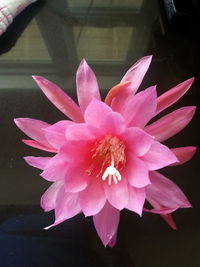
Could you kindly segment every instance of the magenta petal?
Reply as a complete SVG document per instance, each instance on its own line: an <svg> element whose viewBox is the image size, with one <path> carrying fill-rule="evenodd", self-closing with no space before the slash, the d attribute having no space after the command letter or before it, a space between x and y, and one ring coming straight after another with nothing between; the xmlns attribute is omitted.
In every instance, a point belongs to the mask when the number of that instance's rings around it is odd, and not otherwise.
<svg viewBox="0 0 200 267"><path fill-rule="evenodd" d="M176 223L175 223L171 214L161 214L161 216L166 223L174 230L178 230L177 229Z"/></svg>
<svg viewBox="0 0 200 267"><path fill-rule="evenodd" d="M76 122L81 122L83 121L83 117L80 109L76 103L62 90L56 85L55 84L40 76L32 76L40 88L49 100L62 112L68 117L72 120Z"/></svg>
<svg viewBox="0 0 200 267"><path fill-rule="evenodd" d="M183 107L179 109L172 112L153 123L145 127L145 131L156 138L156 140L161 141L159 142L164 141L173 136L182 130L191 120L195 112L195 107L191 106L189 107Z"/></svg>
<svg viewBox="0 0 200 267"><path fill-rule="evenodd" d="M120 212L109 204L107 201L103 209L97 214L93 216L93 219L96 230L101 240L105 247L111 242L111 245L114 246L114 241L116 241L116 236L119 222L120 216Z"/></svg>
<svg viewBox="0 0 200 267"><path fill-rule="evenodd" d="M42 121L28 118L17 118L19 119L15 119L14 121L18 128L22 131L28 136L33 139L46 146L47 147L51 147L43 133L43 129L50 126L51 125L47 123Z"/></svg>
<svg viewBox="0 0 200 267"><path fill-rule="evenodd" d="M191 78L177 85L163 94L157 98L157 109L156 114L160 113L162 111L173 104L181 98L188 90L191 86L194 80L194 78Z"/></svg>
<svg viewBox="0 0 200 267"><path fill-rule="evenodd" d="M175 148L171 149L172 151L178 159L180 161L171 165L174 165L172 166L179 165L183 164L188 161L193 157L196 152L196 147L192 146L187 146L189 147L183 147Z"/></svg>
<svg viewBox="0 0 200 267"><path fill-rule="evenodd" d="M112 109L102 102L96 99L93 99L88 106L85 112L85 122L89 125L91 125L97 128L103 132L107 132L114 133L118 134L124 131L124 122L123 118L119 113L115 112L112 111Z"/></svg>
<svg viewBox="0 0 200 267"><path fill-rule="evenodd" d="M34 148L36 148L44 151L56 153L57 151L55 148L47 147L34 140L28 140L24 139L21 141L25 144Z"/></svg>
<svg viewBox="0 0 200 267"><path fill-rule="evenodd" d="M67 140L73 141L86 140L92 140L99 137L101 133L98 129L92 126L80 123L79 124L75 124L69 127L66 132L65 135Z"/></svg>
<svg viewBox="0 0 200 267"><path fill-rule="evenodd" d="M107 198L107 199L111 205L120 210L122 210L127 205L128 201L128 187L127 180L122 178L123 179L116 184L115 185L113 181L111 185L110 186L106 180L103 185L104 186L105 194Z"/></svg>
<svg viewBox="0 0 200 267"><path fill-rule="evenodd" d="M131 186L129 186L129 198L128 203L126 207L126 209L128 209L132 211L137 213L137 214L141 216L142 215L143 207L145 200L146 195L145 190L145 188L135 188Z"/></svg>
<svg viewBox="0 0 200 267"><path fill-rule="evenodd" d="M100 99L100 96L99 89L95 74L94 73L88 65L86 61L83 59L80 64L77 71L76 77L76 81L77 93L78 101L82 111L85 111L86 108L92 99L93 97L99 99Z"/></svg>
<svg viewBox="0 0 200 267"><path fill-rule="evenodd" d="M148 152L143 156L141 158L147 165L149 170L156 170L165 167L174 163L178 162L178 160L171 150L166 146L165 146L160 143L155 141L151 146Z"/></svg>
<svg viewBox="0 0 200 267"><path fill-rule="evenodd" d="M127 128L122 135L123 139L127 141L126 142L127 150L134 153L135 155L140 157L147 153L148 150L150 149L151 145L154 141L154 139L144 131L139 128L133 127L129 127L131 128Z"/></svg>
<svg viewBox="0 0 200 267"><path fill-rule="evenodd" d="M44 129L44 133L48 141L54 148L59 149L66 141L65 133L69 126L74 124L73 122L65 120L61 121L60 121Z"/></svg>
<svg viewBox="0 0 200 267"><path fill-rule="evenodd" d="M29 165L43 170L51 159L51 157L41 157L27 156L29 157L24 157L24 159Z"/></svg>
<svg viewBox="0 0 200 267"><path fill-rule="evenodd" d="M56 201L57 195L60 189L63 185L63 181L58 181L54 183L45 191L45 192L42 196L40 202L41 207L45 210L43 211L49 211L55 208L56 204Z"/></svg>
<svg viewBox="0 0 200 267"><path fill-rule="evenodd" d="M105 194L103 189L102 187L102 183L97 181L94 181L90 183L88 187L79 194L79 202L82 210L86 217L87 216L92 216L100 212L103 207L104 207L106 200Z"/></svg>
<svg viewBox="0 0 200 267"><path fill-rule="evenodd" d="M146 197L149 202L155 206L154 203L158 203L159 207L176 209L181 208L187 208L191 207L191 205L186 197L179 187L174 183L164 176L157 172L150 172L150 176L151 184L146 187Z"/></svg>
<svg viewBox="0 0 200 267"><path fill-rule="evenodd" d="M131 83L130 88L131 88L133 93L135 93L139 87L148 69L152 59L152 56L145 56L139 60L128 70L124 76L121 81L121 83L123 83L127 81L131 81Z"/></svg>
<svg viewBox="0 0 200 267"><path fill-rule="evenodd" d="M151 183L149 179L149 174L148 169L145 163L141 159L136 157L133 153L129 153L128 156L127 164L126 168L124 172L126 173L128 181L130 185L139 188L141 188Z"/></svg>
<svg viewBox="0 0 200 267"><path fill-rule="evenodd" d="M68 192L79 192L83 190L87 187L90 182L91 178L87 173L85 168L78 165L73 164L73 166L69 165L72 167L69 167L66 173L65 178L65 190Z"/></svg>
<svg viewBox="0 0 200 267"><path fill-rule="evenodd" d="M63 156L59 154L57 154L52 158L50 159L45 167L44 171L40 174L43 178L49 181L53 181L62 180L65 178L67 170L68 170L69 166L69 164Z"/></svg>
<svg viewBox="0 0 200 267"><path fill-rule="evenodd" d="M156 107L156 88L157 87L153 86L141 92L128 98L124 107L120 112L123 117L124 117L125 121L127 127L138 127L143 128L151 118L155 115Z"/></svg>

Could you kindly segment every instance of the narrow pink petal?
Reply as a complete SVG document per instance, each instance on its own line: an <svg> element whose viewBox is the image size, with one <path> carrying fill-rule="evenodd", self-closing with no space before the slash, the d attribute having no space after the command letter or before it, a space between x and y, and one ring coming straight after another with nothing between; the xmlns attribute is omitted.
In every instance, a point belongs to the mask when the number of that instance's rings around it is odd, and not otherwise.
<svg viewBox="0 0 200 267"><path fill-rule="evenodd" d="M52 146L56 149L59 149L62 145L66 143L66 140L65 133L69 126L74 124L73 122L66 120L62 120L64 121L60 121L44 129L44 133L46 138L51 145Z"/></svg>
<svg viewBox="0 0 200 267"><path fill-rule="evenodd" d="M52 158L50 159L45 167L44 171L40 174L43 178L49 181L53 181L62 180L65 178L67 171L69 167L69 164L63 156L59 154L57 154Z"/></svg>
<svg viewBox="0 0 200 267"><path fill-rule="evenodd" d="M124 120L122 116L118 113L117 112L113 112L111 108L109 107L104 103L94 98L93 99L88 106L86 110L84 115L85 119L85 121L87 124L97 128L103 132L108 132L118 134L125 130L124 124Z"/></svg>
<svg viewBox="0 0 200 267"><path fill-rule="evenodd" d="M149 202L156 208L155 205L157 202L158 207L177 209L180 208L187 208L191 207L191 205L186 197L179 187L174 183L164 176L157 172L150 172L150 176L151 184L146 187L146 197Z"/></svg>
<svg viewBox="0 0 200 267"><path fill-rule="evenodd" d="M34 167L37 168L44 170L44 169L48 163L50 161L51 157L42 157L26 156L28 157L24 157L24 159L29 165Z"/></svg>
<svg viewBox="0 0 200 267"><path fill-rule="evenodd" d="M157 87L153 86L141 92L139 92L139 93L128 98L128 99L124 107L120 112L122 116L123 116L125 120L126 126L131 127L138 127L143 128L151 118L155 115L156 107L156 97L157 99L156 92L156 88Z"/></svg>
<svg viewBox="0 0 200 267"><path fill-rule="evenodd" d="M90 184L86 189L79 193L79 201L81 208L81 209L85 215L86 216L91 216L95 215L100 212L103 207L104 207L106 200L105 194L103 189L101 181L95 181L94 179L94 181L90 183Z"/></svg>
<svg viewBox="0 0 200 267"><path fill-rule="evenodd" d="M173 166L178 165L184 164L184 163L188 161L193 157L196 152L196 147L192 146L186 146L188 147L183 147L175 148L171 149L174 154L175 154L179 161L179 162L172 164Z"/></svg>
<svg viewBox="0 0 200 267"><path fill-rule="evenodd" d="M40 202L41 207L46 211L46 212L51 210L55 208L56 204L56 200L58 192L63 185L63 181L58 181L54 183L45 191L45 192L42 196Z"/></svg>
<svg viewBox="0 0 200 267"><path fill-rule="evenodd" d="M137 213L137 214L141 216L142 215L143 207L145 200L146 197L145 188L135 188L131 186L129 186L129 198L128 203L126 207L126 209L128 209L132 211Z"/></svg>
<svg viewBox="0 0 200 267"><path fill-rule="evenodd" d="M128 187L127 180L122 178L121 182L120 180L116 185L113 180L110 186L107 180L103 183L104 188L107 199L111 205L120 210L121 210L127 206L129 196L128 193Z"/></svg>
<svg viewBox="0 0 200 267"><path fill-rule="evenodd" d="M121 83L123 83L127 81L131 81L131 83L130 88L131 88L133 93L135 93L139 87L148 69L152 59L152 56L145 56L139 60L128 70L124 76L121 81Z"/></svg>
<svg viewBox="0 0 200 267"><path fill-rule="evenodd" d="M163 215L164 214L168 214L173 212L177 209L173 208L163 208L159 206L159 208L149 209L144 208L142 209L146 212L149 212L155 214Z"/></svg>
<svg viewBox="0 0 200 267"><path fill-rule="evenodd" d="M126 150L132 152L137 156L142 156L147 153L151 146L154 141L154 139L144 131L139 128L133 127L129 127L131 128L127 128L122 135L121 135L126 144Z"/></svg>
<svg viewBox="0 0 200 267"><path fill-rule="evenodd" d="M47 147L51 147L51 146L48 142L45 136L44 137L43 129L50 126L51 125L47 123L42 121L28 118L17 118L19 119L14 119L14 121L18 128L26 134L26 135L42 144L43 145Z"/></svg>
<svg viewBox="0 0 200 267"><path fill-rule="evenodd" d="M126 104L127 98L132 95L133 95L133 92L131 88L130 87L131 82L124 82L126 83L122 83L118 84L112 88L111 88L106 97L105 102L107 105L111 106L112 110L120 113L120 112L124 107Z"/></svg>
<svg viewBox="0 0 200 267"><path fill-rule="evenodd" d="M91 178L87 173L86 171L87 169L80 165L75 165L75 162L73 165L69 167L65 175L65 190L68 192L79 192L83 190L87 187L91 180Z"/></svg>
<svg viewBox="0 0 200 267"><path fill-rule="evenodd" d="M100 97L99 89L95 74L94 73L88 65L86 61L83 59L80 64L77 71L76 77L76 81L77 93L78 101L82 111L84 112L86 108L92 99L93 97L98 99L102 99Z"/></svg>
<svg viewBox="0 0 200 267"><path fill-rule="evenodd" d="M106 203L103 209L97 214L93 216L93 219L96 230L101 240L105 247L111 243L111 246L114 246L115 244L117 232L119 222L120 218L120 214L119 210L118 210L113 207L107 202Z"/></svg>
<svg viewBox="0 0 200 267"><path fill-rule="evenodd" d="M83 121L83 117L80 109L76 103L62 90L56 85L55 84L40 76L32 76L35 81L46 96L56 107L68 117L72 120L76 122L81 122Z"/></svg>
<svg viewBox="0 0 200 267"><path fill-rule="evenodd" d="M191 106L189 107L183 107L179 109L172 112L153 123L145 127L145 131L156 138L156 140L161 141L159 142L164 141L173 136L182 130L191 120L195 112L195 107Z"/></svg>
<svg viewBox="0 0 200 267"><path fill-rule="evenodd" d="M126 168L124 172L126 173L127 179L130 185L139 188L141 188L151 183L149 179L149 176L148 169L145 163L141 159L136 157L133 153L129 153L128 155Z"/></svg>
<svg viewBox="0 0 200 267"><path fill-rule="evenodd" d="M191 78L177 85L166 92L157 98L157 107L156 114L160 113L162 111L173 104L181 98L188 90L191 86L194 80L194 78Z"/></svg>
<svg viewBox="0 0 200 267"><path fill-rule="evenodd" d="M143 156L141 158L146 164L147 165L149 170L156 170L165 167L174 163L178 162L178 160L171 150L167 147L156 141L151 145L151 146L148 152Z"/></svg>
<svg viewBox="0 0 200 267"><path fill-rule="evenodd" d="M174 222L173 218L171 214L161 214L161 216L166 223L174 230L177 230L177 227L175 221Z"/></svg>
<svg viewBox="0 0 200 267"><path fill-rule="evenodd" d="M57 151L55 148L47 147L34 140L30 140L22 139L22 142L27 145L33 147L44 151L56 153Z"/></svg>

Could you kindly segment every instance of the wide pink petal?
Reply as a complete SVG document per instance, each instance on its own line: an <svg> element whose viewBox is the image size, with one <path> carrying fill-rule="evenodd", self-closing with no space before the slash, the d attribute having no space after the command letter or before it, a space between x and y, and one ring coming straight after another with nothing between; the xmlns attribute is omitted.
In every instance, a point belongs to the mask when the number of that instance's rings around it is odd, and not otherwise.
<svg viewBox="0 0 200 267"><path fill-rule="evenodd" d="M101 210L104 206L106 201L106 197L103 189L101 181L95 181L95 180L90 183L90 184L86 189L79 193L79 201L81 208L81 209L85 215L86 216L92 216L100 212ZM94 177L93 179L99 179L99 178Z"/></svg>
<svg viewBox="0 0 200 267"><path fill-rule="evenodd" d="M176 156L178 158L179 162L172 164L173 166L178 165L184 164L184 163L188 161L193 157L196 152L196 147L192 146L188 146L186 147L180 147L171 149L171 150Z"/></svg>
<svg viewBox="0 0 200 267"><path fill-rule="evenodd" d="M46 212L51 210L55 208L56 204L56 201L57 195L60 189L63 185L63 181L58 181L54 183L45 191L45 192L42 196L40 202L41 207L46 211Z"/></svg>
<svg viewBox="0 0 200 267"><path fill-rule="evenodd" d="M126 207L126 206L128 202L128 187L127 180L122 178L121 182L120 180L116 185L113 180L110 186L107 180L103 183L104 188L107 199L111 205L120 210L121 210Z"/></svg>
<svg viewBox="0 0 200 267"><path fill-rule="evenodd" d="M156 88L157 87L153 86L141 92L128 98L124 107L120 112L123 117L124 117L125 121L127 127L138 127L143 128L151 118L155 115L156 107L156 97L157 99L156 92Z"/></svg>
<svg viewBox="0 0 200 267"><path fill-rule="evenodd" d="M56 107L68 117L72 120L76 122L81 122L83 121L83 117L80 109L76 103L62 90L56 85L55 84L40 76L32 76L35 81L46 96Z"/></svg>
<svg viewBox="0 0 200 267"><path fill-rule="evenodd" d="M156 170L165 167L174 163L178 162L178 160L171 150L167 147L156 141L151 145L151 146L148 152L143 156L141 158L146 164L147 165L149 170Z"/></svg>
<svg viewBox="0 0 200 267"><path fill-rule="evenodd" d="M132 152L137 156L142 156L147 153L147 152L151 146L151 145L154 140L153 138L144 131L139 128L133 127L129 127L131 128L127 128L121 136L126 144L126 151L128 151Z"/></svg>
<svg viewBox="0 0 200 267"><path fill-rule="evenodd" d="M160 207L176 209L181 208L187 208L191 207L191 205L186 197L179 187L174 183L164 176L157 172L150 172L150 176L151 184L146 187L146 197L149 202L155 206L155 202L159 204L159 209Z"/></svg>
<svg viewBox="0 0 200 267"><path fill-rule="evenodd" d="M44 134L43 129L50 126L51 125L47 123L39 120L28 118L18 118L14 120L14 121L18 128L26 134L26 135L42 144L43 145L47 147L51 147L51 146L48 142Z"/></svg>
<svg viewBox="0 0 200 267"><path fill-rule="evenodd" d="M157 98L157 107L156 114L160 113L162 111L173 104L181 98L188 90L191 86L194 80L194 78L191 78L177 85L166 92Z"/></svg>
<svg viewBox="0 0 200 267"><path fill-rule="evenodd" d="M73 122L65 120L61 121L60 121L44 129L44 133L46 138L51 145L56 149L59 149L64 143L65 145L66 140L65 133L69 126L74 124Z"/></svg>
<svg viewBox="0 0 200 267"><path fill-rule="evenodd" d="M51 157L42 157L26 156L28 157L24 157L24 159L29 165L34 167L37 168L44 170L44 169L48 163L51 159Z"/></svg>
<svg viewBox="0 0 200 267"><path fill-rule="evenodd" d="M123 83L127 81L131 81L131 83L130 88L131 88L133 93L135 93L139 87L148 69L152 59L152 56L145 56L136 62L126 73L123 77L121 81L121 83Z"/></svg>
<svg viewBox="0 0 200 267"><path fill-rule="evenodd" d="M62 155L58 154L52 158L50 159L45 167L44 171L40 174L43 178L49 181L54 181L61 180L65 179L66 173L70 165Z"/></svg>
<svg viewBox="0 0 200 267"><path fill-rule="evenodd" d="M183 107L179 109L172 112L153 123L145 127L145 131L156 138L156 140L161 141L159 142L164 141L173 136L182 130L191 120L195 112L195 107L191 106L189 107Z"/></svg>
<svg viewBox="0 0 200 267"><path fill-rule="evenodd" d="M45 228L46 229L48 229L64 221L73 217L79 213L80 213L81 210L78 199L78 195L77 193L73 193L65 192L65 188L63 187L62 186L57 195L56 202L55 210L55 214L56 220L55 218L55 223Z"/></svg>
<svg viewBox="0 0 200 267"><path fill-rule="evenodd" d="M96 128L90 125L85 125L87 124L78 123L80 124L74 124L69 127L68 128L65 134L66 139L71 141L88 140L93 140L101 136L101 131L100 131Z"/></svg>
<svg viewBox="0 0 200 267"><path fill-rule="evenodd" d="M78 101L82 111L85 111L86 108L92 99L93 97L98 99L102 99L100 97L99 89L95 74L94 73L88 65L86 61L83 59L80 64L77 71L76 76L76 81L77 93Z"/></svg>
<svg viewBox="0 0 200 267"><path fill-rule="evenodd" d="M143 207L145 200L146 197L145 188L135 188L131 186L129 186L129 198L128 203L126 207L126 209L128 209L132 211L137 213L137 214L141 216L142 215Z"/></svg>
<svg viewBox="0 0 200 267"><path fill-rule="evenodd" d="M30 140L22 139L22 142L27 145L33 147L44 151L56 153L57 151L55 148L47 147L34 140Z"/></svg>
<svg viewBox="0 0 200 267"><path fill-rule="evenodd" d="M91 176L88 175L86 171L87 169L83 166L79 164L80 165L75 165L75 162L73 165L71 164L67 171L65 175L65 190L68 192L79 192L83 190L87 187L91 180Z"/></svg>
<svg viewBox="0 0 200 267"><path fill-rule="evenodd" d="M124 171L127 177L125 178L127 178L130 185L139 188L141 188L149 184L150 184L148 169L145 163L141 159L137 157L132 153L128 153L128 157L126 167Z"/></svg>
<svg viewBox="0 0 200 267"><path fill-rule="evenodd" d="M93 219L96 230L101 240L105 247L110 244L112 245L113 247L116 241L116 236L119 222L120 216L120 212L109 204L107 201L103 209L97 214L93 216Z"/></svg>
<svg viewBox="0 0 200 267"><path fill-rule="evenodd" d="M93 99L88 106L85 112L85 122L89 125L91 125L97 128L103 132L106 133L108 132L112 134L112 133L119 134L125 129L124 124L124 120L122 116L118 113L117 112L113 112L112 109L102 102L94 98Z"/></svg>

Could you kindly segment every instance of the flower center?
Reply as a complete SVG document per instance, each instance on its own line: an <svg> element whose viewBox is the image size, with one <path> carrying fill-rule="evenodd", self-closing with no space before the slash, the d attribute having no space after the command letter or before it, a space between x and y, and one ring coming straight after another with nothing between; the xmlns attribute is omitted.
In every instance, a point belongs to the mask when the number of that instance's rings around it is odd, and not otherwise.
<svg viewBox="0 0 200 267"><path fill-rule="evenodd" d="M121 170L124 168L126 161L125 150L125 146L124 144L118 137L110 135L107 135L102 139L95 142L94 146L91 151L93 164L91 165L87 171L88 175L91 175L92 171L93 171L94 167L100 166L100 170L98 174L96 175L97 177L102 176L102 180L105 181L108 177L108 183L111 184L112 178L115 184L116 184L121 180L121 176L119 170Z"/></svg>

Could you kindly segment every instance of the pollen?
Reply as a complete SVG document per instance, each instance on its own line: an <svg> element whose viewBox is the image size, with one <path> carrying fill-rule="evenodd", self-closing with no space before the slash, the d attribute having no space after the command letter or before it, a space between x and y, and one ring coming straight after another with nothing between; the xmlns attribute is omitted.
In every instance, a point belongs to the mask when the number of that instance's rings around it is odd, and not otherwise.
<svg viewBox="0 0 200 267"><path fill-rule="evenodd" d="M105 181L108 176L108 183L111 184L111 182L112 178L115 184L116 184L121 180L121 176L119 171L123 169L125 165L126 161L125 148L126 148L124 142L117 137L112 135L106 135L105 137L100 140L96 141L93 148L92 147L91 153L92 161L93 163L87 171L87 172L90 176L92 169L96 168L95 164L96 165L100 166L100 170L97 175L97 177L102 176L102 180Z"/></svg>

